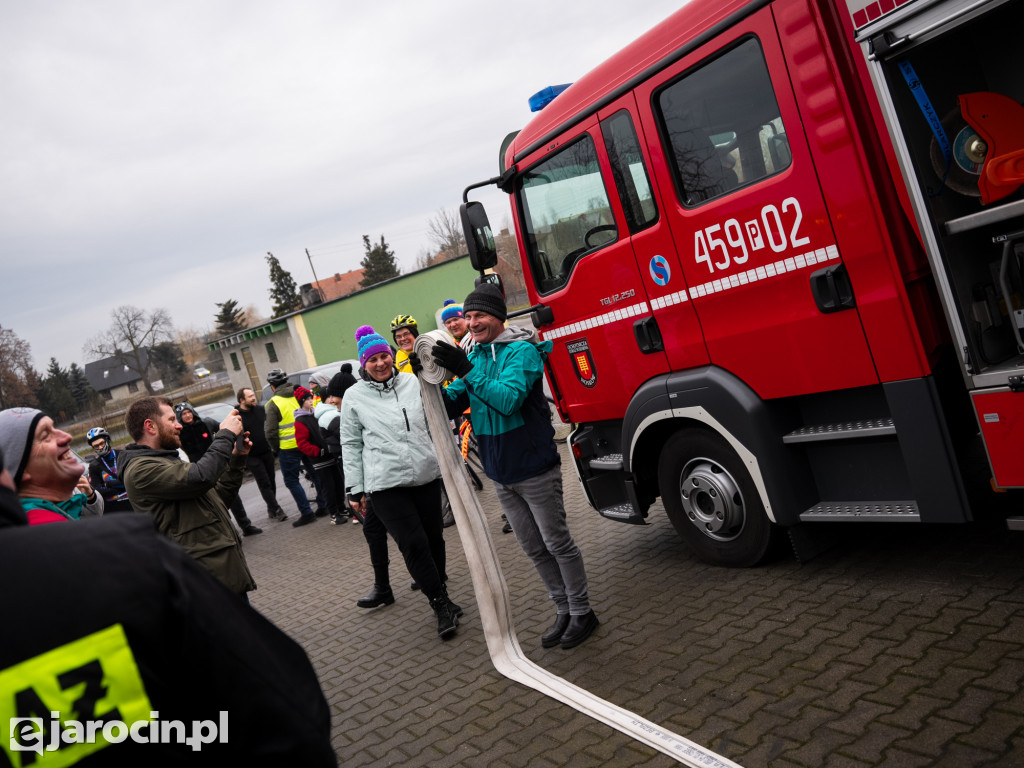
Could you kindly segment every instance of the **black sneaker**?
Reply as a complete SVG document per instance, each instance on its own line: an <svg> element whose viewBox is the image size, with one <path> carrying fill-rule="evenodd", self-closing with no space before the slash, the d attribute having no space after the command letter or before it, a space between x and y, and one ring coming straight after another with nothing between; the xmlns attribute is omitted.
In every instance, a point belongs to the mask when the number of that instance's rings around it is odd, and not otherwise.
<svg viewBox="0 0 1024 768"><path fill-rule="evenodd" d="M324 517L328 515L329 514L327 510L323 508L318 508L315 512L315 516L318 517Z"/></svg>
<svg viewBox="0 0 1024 768"><path fill-rule="evenodd" d="M297 520L292 523L293 527L298 527L306 525L315 522L317 518L314 514L302 514Z"/></svg>
<svg viewBox="0 0 1024 768"><path fill-rule="evenodd" d="M288 519L288 515L285 513L283 509L279 508L272 513L268 513L268 517L272 520L277 521L284 521Z"/></svg>
<svg viewBox="0 0 1024 768"><path fill-rule="evenodd" d="M244 536L250 536L260 534L264 531L254 525L250 524L243 529L242 532Z"/></svg>

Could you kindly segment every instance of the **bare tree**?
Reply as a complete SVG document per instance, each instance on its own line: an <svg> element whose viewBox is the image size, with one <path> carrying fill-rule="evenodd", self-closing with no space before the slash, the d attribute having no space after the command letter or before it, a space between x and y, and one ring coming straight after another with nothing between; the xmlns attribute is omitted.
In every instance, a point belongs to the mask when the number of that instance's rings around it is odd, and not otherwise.
<svg viewBox="0 0 1024 768"><path fill-rule="evenodd" d="M434 263L454 259L466 252L465 238L462 229L461 220L457 211L449 210L441 208L428 222L427 236L439 251L438 256L434 259Z"/></svg>
<svg viewBox="0 0 1024 768"><path fill-rule="evenodd" d="M414 261L414 271L418 271L426 268L430 266L434 263L434 258L426 247L421 247Z"/></svg>
<svg viewBox="0 0 1024 768"><path fill-rule="evenodd" d="M173 325L167 310L155 309L148 313L143 309L129 305L122 305L111 312L112 324L110 328L86 342L83 348L84 353L94 359L112 357L125 366L139 374L149 394L155 394L150 379L149 349L163 342L173 339Z"/></svg>
<svg viewBox="0 0 1024 768"><path fill-rule="evenodd" d="M37 402L28 379L35 372L32 365L30 344L22 339L12 329L0 327L0 410L12 407L33 405Z"/></svg>
<svg viewBox="0 0 1024 768"><path fill-rule="evenodd" d="M519 251L515 236L506 225L494 238L498 256L498 263L495 269L502 277L507 299L511 305L525 303L527 299L525 283Z"/></svg>
<svg viewBox="0 0 1024 768"><path fill-rule="evenodd" d="M257 307L255 304L250 304L243 309L244 313L247 319L249 326L255 325L266 322L269 320Z"/></svg>
<svg viewBox="0 0 1024 768"><path fill-rule="evenodd" d="M209 332L190 326L178 331L175 336L174 341L180 349L183 357L190 368L194 367L197 363L207 359L209 351L206 345L206 339L209 335Z"/></svg>

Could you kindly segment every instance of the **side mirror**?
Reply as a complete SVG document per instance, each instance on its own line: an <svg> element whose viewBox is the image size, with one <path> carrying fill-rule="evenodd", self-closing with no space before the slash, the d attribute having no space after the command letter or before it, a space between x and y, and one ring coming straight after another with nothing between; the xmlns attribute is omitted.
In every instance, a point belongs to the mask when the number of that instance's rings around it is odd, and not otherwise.
<svg viewBox="0 0 1024 768"><path fill-rule="evenodd" d="M473 268L481 271L494 267L497 263L497 252L489 222L483 204L476 201L471 201L460 205L460 215L470 257Z"/></svg>
<svg viewBox="0 0 1024 768"><path fill-rule="evenodd" d="M490 273L486 274L482 274L475 278L474 284L475 288L478 288L485 283L489 283L497 286L501 292L503 299L505 298L505 292L502 280L499 274L495 273Z"/></svg>

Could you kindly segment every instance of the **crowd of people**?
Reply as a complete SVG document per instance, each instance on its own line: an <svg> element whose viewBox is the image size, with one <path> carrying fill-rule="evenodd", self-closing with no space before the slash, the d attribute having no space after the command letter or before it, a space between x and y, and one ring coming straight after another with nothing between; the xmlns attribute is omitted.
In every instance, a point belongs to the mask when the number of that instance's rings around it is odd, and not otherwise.
<svg viewBox="0 0 1024 768"><path fill-rule="evenodd" d="M277 499L276 462L298 511L295 528L328 516L333 524L360 523L369 553L374 585L356 604L365 610L393 604L387 536L394 538L415 589L421 590L435 616L439 638L452 638L465 612L449 596L442 514L443 485L416 374L421 367L413 346L420 330L414 317L403 313L391 321L391 342L367 324L354 332L360 366L357 377L348 364L332 377L314 372L307 387L292 385L283 369L272 369L266 378L274 394L261 406L249 386L237 391L237 407L220 424L202 418L192 405L154 396L139 398L127 410L124 426L133 443L115 450L108 430L98 426L86 434L94 456L86 468L71 449L72 436L56 427L49 416L31 407L0 410L0 467L0 528L34 529L48 523L73 523L105 514L105 527L79 531L57 524L35 539L60 548L80 540L84 549L134 537L135 544L120 551L121 560L148 557L149 572L173 571L186 591L204 588L203 579L219 581L221 592L194 600L200 610L247 616L243 624L255 627L291 656L300 679L309 680L308 659L299 660L285 638L244 605L257 584L246 560L241 540L260 533L238 496L245 467L251 471L272 522L289 518ZM560 460L542 384L545 357L552 347L533 331L506 325L507 311L500 288L483 283L460 304L448 299L440 311L453 343L436 342L430 353L453 376L442 389L452 423L470 414L485 475L492 481L509 528L536 569L554 606L554 622L540 638L542 647L574 648L588 638L600 623L590 604L583 557L569 530L563 502ZM299 478L307 469L316 493L315 510ZM318 754L311 721L307 739L294 748ZM322 726L322 694L310 702ZM234 595L240 608L226 609L222 595ZM12 538L0 531L0 551L6 552ZM48 641L44 632L32 653L42 653ZM178 593L167 601L185 605ZM145 591L146 583L124 587ZM79 551L83 563L93 554ZM105 612L118 615L112 603Z"/></svg>

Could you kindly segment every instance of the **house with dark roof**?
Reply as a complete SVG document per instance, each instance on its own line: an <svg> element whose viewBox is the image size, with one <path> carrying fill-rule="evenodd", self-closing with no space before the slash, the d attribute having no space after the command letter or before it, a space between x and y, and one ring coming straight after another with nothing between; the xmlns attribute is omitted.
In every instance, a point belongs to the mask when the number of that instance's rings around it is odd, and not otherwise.
<svg viewBox="0 0 1024 768"><path fill-rule="evenodd" d="M134 397L145 392L145 385L140 374L115 357L110 357L88 363L84 366L84 373L90 385L107 401L119 400ZM143 351L143 360L148 366L148 355Z"/></svg>

